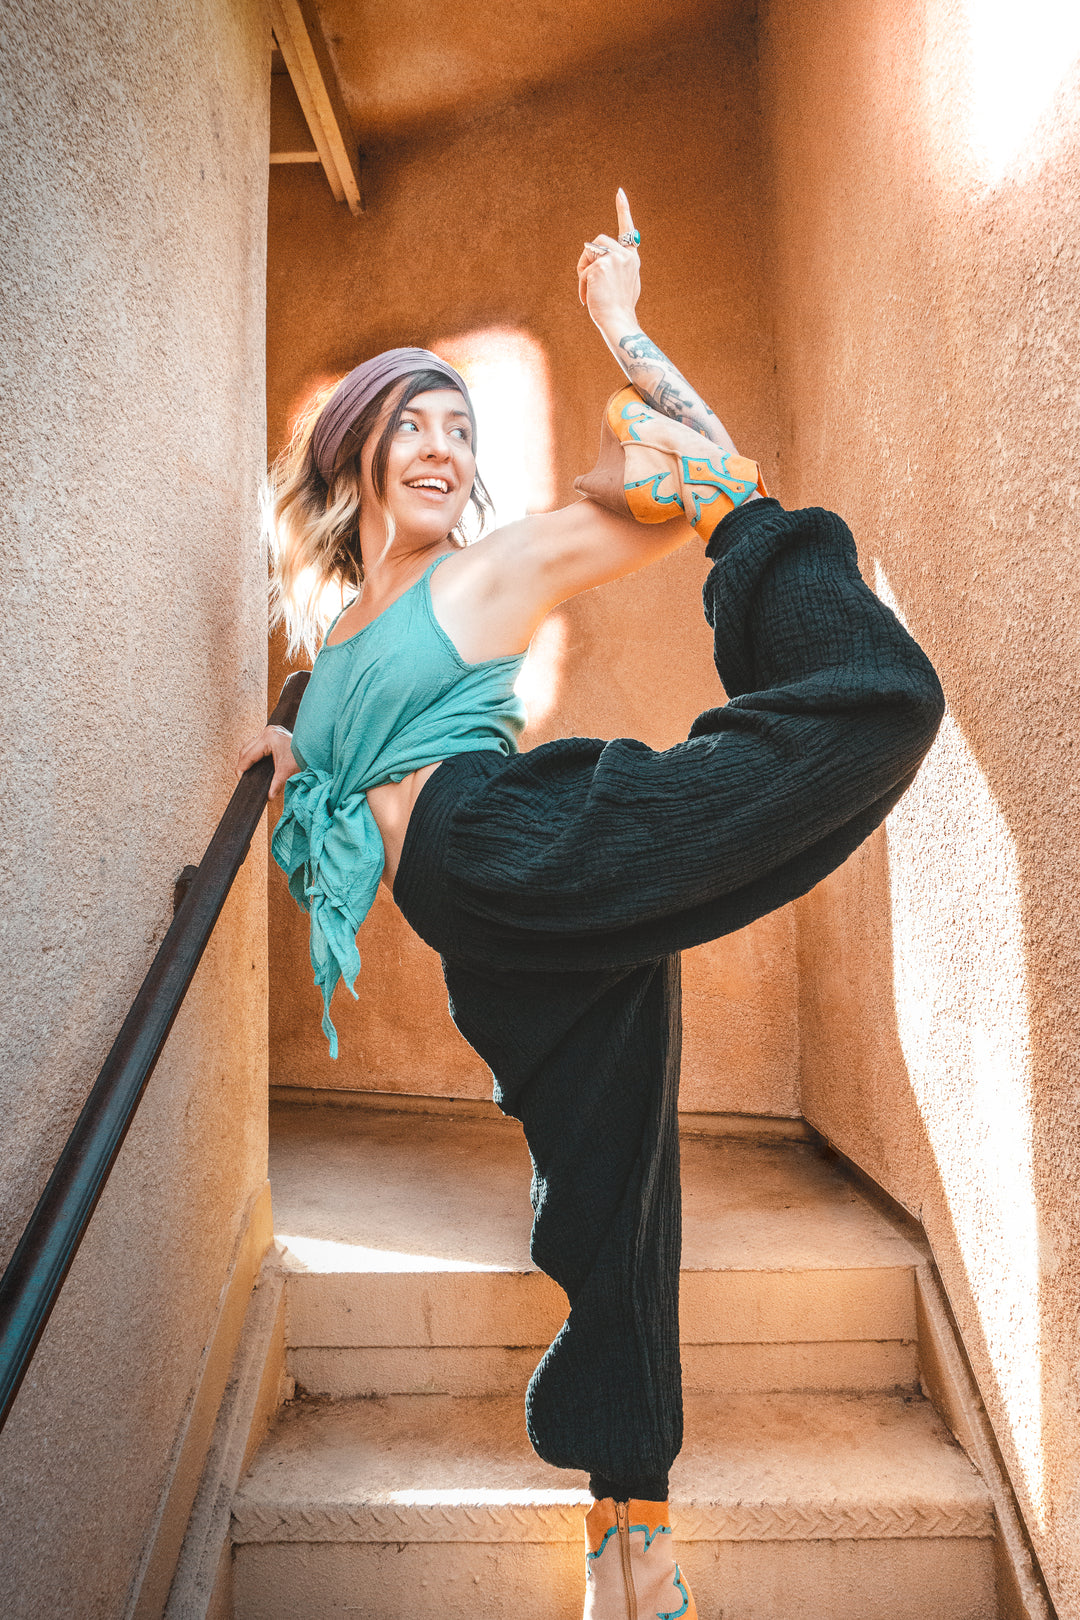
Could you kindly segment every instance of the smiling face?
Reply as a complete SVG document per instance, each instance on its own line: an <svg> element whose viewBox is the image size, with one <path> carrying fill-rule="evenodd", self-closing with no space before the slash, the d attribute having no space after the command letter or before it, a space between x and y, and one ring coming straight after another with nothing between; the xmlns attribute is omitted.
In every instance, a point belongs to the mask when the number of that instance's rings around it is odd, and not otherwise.
<svg viewBox="0 0 1080 1620"><path fill-rule="evenodd" d="M383 502L389 510L395 526L395 543L424 547L445 538L458 523L469 500L476 472L472 426L465 400L459 391L449 386L417 394L405 405L389 442L385 469ZM394 391L361 453L361 514L381 518L373 468L377 446L403 390Z"/></svg>

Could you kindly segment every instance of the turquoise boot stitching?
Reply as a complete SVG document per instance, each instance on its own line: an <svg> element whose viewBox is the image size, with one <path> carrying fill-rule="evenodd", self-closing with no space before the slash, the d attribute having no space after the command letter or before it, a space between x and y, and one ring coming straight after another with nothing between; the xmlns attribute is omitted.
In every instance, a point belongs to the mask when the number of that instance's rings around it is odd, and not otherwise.
<svg viewBox="0 0 1080 1620"><path fill-rule="evenodd" d="M628 1535L640 1531L645 1533L645 1550L647 1551L656 1535L661 1534L672 1534L671 1527L661 1525L650 1531L647 1525L640 1524L628 1526ZM617 1535L617 1526L613 1526L607 1530L596 1553L590 1552L585 1553L587 1561L594 1561L599 1559L611 1537Z"/></svg>
<svg viewBox="0 0 1080 1620"><path fill-rule="evenodd" d="M644 479L631 482L624 485L625 491L651 486L651 498L656 505L677 504L682 508L682 502L678 493L665 497L658 494L658 487L664 480L672 477L671 473L661 472Z"/></svg>
<svg viewBox="0 0 1080 1620"><path fill-rule="evenodd" d="M684 1598L682 1605L678 1610L665 1613L657 1613L656 1620L678 1620L687 1612L689 1605L689 1591L682 1579L678 1564L676 1564L674 1582Z"/></svg>

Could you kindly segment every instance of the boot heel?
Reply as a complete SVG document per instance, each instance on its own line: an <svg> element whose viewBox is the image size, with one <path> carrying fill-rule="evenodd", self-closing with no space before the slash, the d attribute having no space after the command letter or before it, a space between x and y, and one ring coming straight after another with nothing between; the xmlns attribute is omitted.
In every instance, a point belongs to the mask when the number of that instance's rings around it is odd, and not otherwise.
<svg viewBox="0 0 1080 1620"><path fill-rule="evenodd" d="M606 409L601 426L601 444L596 464L590 472L575 479L573 487L579 493L620 516L633 517L624 488L625 474L625 458L622 444L613 432Z"/></svg>

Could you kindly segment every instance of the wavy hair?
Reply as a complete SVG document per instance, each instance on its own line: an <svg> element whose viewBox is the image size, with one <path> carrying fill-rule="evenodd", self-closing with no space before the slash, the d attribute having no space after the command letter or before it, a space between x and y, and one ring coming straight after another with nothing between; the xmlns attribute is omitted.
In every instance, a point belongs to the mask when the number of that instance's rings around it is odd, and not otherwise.
<svg viewBox="0 0 1080 1620"><path fill-rule="evenodd" d="M338 469L329 485L316 466L311 444L315 425L338 383L320 390L297 420L289 442L271 466L264 494L264 520L270 559L270 629L285 625L289 658L302 652L312 659L338 605L327 606L328 586L337 586L343 606L348 592L360 592L366 575L359 534L361 499L360 456L390 392L401 386L399 378L386 386L364 407L349 430L338 457ZM394 540L394 523L386 502L386 476L392 440L408 402L422 392L450 387L444 374L423 369L409 375L376 443L371 466L372 485L388 530L383 555ZM480 526L492 508L489 493L477 473L470 498ZM460 523L447 536L460 546L470 543ZM471 399L464 394L475 452L476 424Z"/></svg>

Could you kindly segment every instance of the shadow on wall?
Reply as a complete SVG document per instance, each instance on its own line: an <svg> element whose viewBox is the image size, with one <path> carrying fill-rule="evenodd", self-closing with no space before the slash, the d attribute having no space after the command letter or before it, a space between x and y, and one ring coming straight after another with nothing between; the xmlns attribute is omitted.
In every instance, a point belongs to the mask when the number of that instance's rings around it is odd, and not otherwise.
<svg viewBox="0 0 1080 1620"><path fill-rule="evenodd" d="M962 1266L962 1294L952 1268L950 1292L1030 1528L1041 1533L1048 1528L1043 1347L1044 1287L1059 1260L1040 1225L1035 1136L1036 1096L1020 852L991 787L953 715L949 713L919 775L882 831L798 908L807 1113L831 1133L834 1099L819 1094L834 1087L837 1072L857 1077L847 1107L866 1101L856 1156L886 1187L904 1187L908 1208L927 1226L937 1253ZM877 592L897 610L895 599L879 568ZM837 1144L853 1151L845 1120Z"/></svg>
<svg viewBox="0 0 1080 1620"><path fill-rule="evenodd" d="M988 1403L1006 1415L1015 1482L1036 1539L1051 1531L1071 1545L1065 1582L1075 1590L1078 1581L1075 1332L1080 1289L1076 1259L1076 1177L1080 1167L1074 1107L1061 1117L1077 1033L1075 928L1067 955L1061 949L1062 924L1077 895L1075 842L1076 590L1075 320L1062 322L1071 265L1057 262L1079 223L1075 186L1059 206L1061 178L1074 170L1080 109L1080 8L1053 0L1036 0L1020 27L1002 0L963 0L966 46L964 114L945 139L943 99L927 108L927 130L944 194L979 186L972 213L984 232L1008 235L995 270L1020 293L996 344L971 357L999 410L989 441L975 441L990 498L969 514L976 545L991 532L986 568L971 569L969 634L978 659L977 693L969 676L949 689L955 706L913 791L890 819L888 834L896 1009L908 1072L936 1165L994 1382ZM1018 443L1027 444L1046 473L1014 483L1012 465ZM1072 454L1054 455L1064 428ZM1074 1439L1065 1439L1063 1395ZM1062 833L1072 848L1062 862ZM1073 1049L1063 1065L1063 1036Z"/></svg>
<svg viewBox="0 0 1080 1620"><path fill-rule="evenodd" d="M859 538L867 578L878 576L939 668L951 712L917 783L876 838L798 907L805 1114L924 1221L1059 1612L1080 1616L1080 1394L1076 1379L1076 1325L1080 1317L1080 1060L1076 715L1080 712L1078 559L1080 218L1080 12L1041 0L1022 19L993 0L927 0L914 12L884 0L836 5L810 25L792 0L771 0L762 49L777 174L778 358L788 417L781 456L794 497L838 506Z"/></svg>

